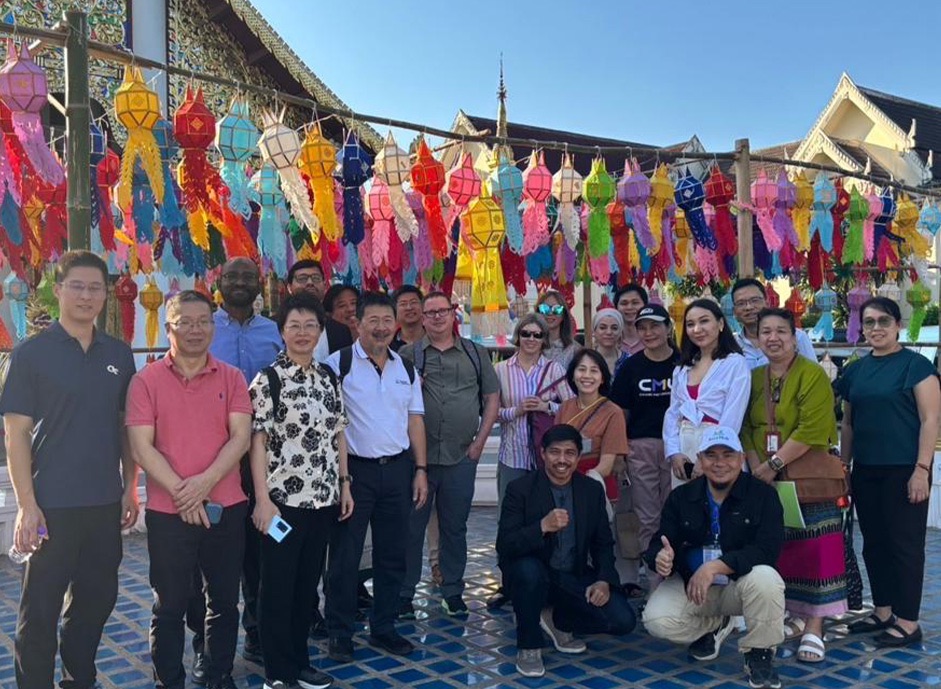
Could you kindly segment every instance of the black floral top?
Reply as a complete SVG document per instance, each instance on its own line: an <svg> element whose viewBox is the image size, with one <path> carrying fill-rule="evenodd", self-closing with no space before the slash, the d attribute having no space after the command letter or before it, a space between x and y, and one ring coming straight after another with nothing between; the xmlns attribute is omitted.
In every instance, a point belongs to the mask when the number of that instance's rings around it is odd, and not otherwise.
<svg viewBox="0 0 941 689"><path fill-rule="evenodd" d="M339 464L338 437L348 423L341 395L334 378L318 363L304 369L295 363L282 351L271 365L281 380L278 409L274 410L268 378L264 369L254 378L249 391L254 410L253 431L267 433L267 480L273 502L292 507L315 509L339 503Z"/></svg>

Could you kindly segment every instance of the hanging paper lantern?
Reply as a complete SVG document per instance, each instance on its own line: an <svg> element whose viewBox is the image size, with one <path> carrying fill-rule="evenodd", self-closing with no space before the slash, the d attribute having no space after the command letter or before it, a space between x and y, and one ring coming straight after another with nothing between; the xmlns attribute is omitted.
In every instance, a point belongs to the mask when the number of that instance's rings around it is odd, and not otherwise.
<svg viewBox="0 0 941 689"><path fill-rule="evenodd" d="M652 241L650 246L644 245L647 255L652 256L658 255L664 238L664 233L670 231L670 217L667 209L675 203L675 191L673 183L669 176L669 167L665 164L660 164L650 179L651 191L648 201L648 219L651 231ZM687 216L687 225L690 220Z"/></svg>
<svg viewBox="0 0 941 689"><path fill-rule="evenodd" d="M582 194L582 176L575 170L570 156L566 153L563 158L562 167L553 175L552 194L558 202L559 221L562 227L563 234L566 242L571 249L575 249L580 237L580 220L574 204Z"/></svg>
<svg viewBox="0 0 941 689"><path fill-rule="evenodd" d="M675 236L674 251L675 271L678 276L684 277L690 274L690 269L695 267L695 257L693 237L687 222L685 213L680 209L676 209L673 232Z"/></svg>
<svg viewBox="0 0 941 689"><path fill-rule="evenodd" d="M164 294L157 286L153 278L148 278L145 287L139 292L139 300L146 312L145 321L145 327L146 343L148 348L153 348L156 346L159 330L159 320L158 313L160 308L164 302Z"/></svg>
<svg viewBox="0 0 941 689"><path fill-rule="evenodd" d="M784 238L775 231L772 217L778 198L778 186L776 182L768 178L763 168L759 170L755 181L751 184L751 194L754 214L768 249L773 252L780 251L784 243Z"/></svg>
<svg viewBox="0 0 941 689"><path fill-rule="evenodd" d="M138 288L135 282L128 273L124 273L115 283L114 292L119 304L123 340L129 345L133 344L135 325L135 301L138 295Z"/></svg>
<svg viewBox="0 0 941 689"><path fill-rule="evenodd" d="M3 281L3 290L9 300L12 320L14 326L16 341L23 341L27 335L27 303L30 296L29 284L16 274L11 272Z"/></svg>
<svg viewBox="0 0 941 689"><path fill-rule="evenodd" d="M118 120L129 131L122 160L121 174L117 192L118 205L125 211L130 210L134 167L138 159L150 182L157 202L162 204L164 188L160 167L160 155L158 146L152 131L160 117L160 104L156 93L145 85L139 68L126 67L123 82L115 94L115 110Z"/></svg>
<svg viewBox="0 0 941 689"><path fill-rule="evenodd" d="M490 182L492 194L502 207L505 220L507 243L510 249L517 254L521 254L523 250L523 229L518 205L522 202L524 182L522 172L501 152L496 168L491 175Z"/></svg>
<svg viewBox="0 0 941 689"><path fill-rule="evenodd" d="M306 227L312 239L316 243L320 234L320 223L314 214L311 206L307 188L296 165L301 149L301 143L297 132L283 124L282 119L286 111L282 110L280 117L269 111L263 112L263 131L258 143L258 147L264 160L269 163L277 170L281 184L281 190L290 206L293 217L302 225Z"/></svg>
<svg viewBox="0 0 941 689"><path fill-rule="evenodd" d="M730 205L735 197L735 186L732 180L724 174L718 165L714 165L704 186L705 194L705 199L714 209L714 217L713 228L719 247L719 251L722 256L733 256L737 254L738 248L737 232L730 209Z"/></svg>
<svg viewBox="0 0 941 689"><path fill-rule="evenodd" d="M810 183L802 169L795 177L793 185L795 189L794 204L791 212L793 224L797 239L795 246L798 251L808 251L810 247L810 226L812 209L814 204L814 188Z"/></svg>
<svg viewBox="0 0 941 689"><path fill-rule="evenodd" d="M714 252L719 246L715 236L709 228L703 210L703 205L705 198L705 191L702 182L688 172L681 178L675 188L674 196L676 203L685 213L687 222L697 244Z"/></svg>
<svg viewBox="0 0 941 689"><path fill-rule="evenodd" d="M624 175L617 185L618 198L625 206L630 216L627 223L632 226L636 238L646 249L655 253L659 250L659 234L655 237L651 230L651 224L648 218L648 202L652 189L651 182L642 172L636 159L632 158L625 161Z"/></svg>
<svg viewBox="0 0 941 689"><path fill-rule="evenodd" d="M862 306L872 295L868 286L864 284L860 284L847 292L847 301L849 308L849 315L846 334L847 342L854 344L858 342L861 334L861 310Z"/></svg>
<svg viewBox="0 0 941 689"><path fill-rule="evenodd" d="M894 278L888 278L876 291L877 296L883 297L891 300L898 304L900 304L902 296L901 290Z"/></svg>
<svg viewBox="0 0 941 689"><path fill-rule="evenodd" d="M161 118L154 127L153 132L160 152L162 173L165 191L163 202L160 206L160 225L169 229L184 228L187 219L179 205L175 184L171 170L171 165L179 150L179 147L173 133L173 126L166 120Z"/></svg>
<svg viewBox="0 0 941 689"><path fill-rule="evenodd" d="M463 214L470 202L480 194L482 185L480 177L473 165L473 162L469 153L465 153L462 158L462 162L447 173L446 178L447 192L451 202L448 221L446 225L451 228L454 222L454 218L460 217L460 223L458 249L458 265L469 260L470 254L466 244L467 229ZM399 233L401 237L404 231L400 229Z"/></svg>
<svg viewBox="0 0 941 689"><path fill-rule="evenodd" d="M930 290L921 282L915 282L906 292L905 296L908 303L913 309L907 332L908 342L917 342L926 314L926 307L930 303L932 298Z"/></svg>
<svg viewBox="0 0 941 689"><path fill-rule="evenodd" d="M25 41L17 54L13 40L7 38L7 59L0 71L0 96L11 113L13 130L36 173L49 185L58 186L64 182L65 176L62 166L45 141L40 113L47 100L48 88L45 72L32 59Z"/></svg>
<svg viewBox="0 0 941 689"><path fill-rule="evenodd" d="M335 146L323 136L320 123L315 122L308 126L301 148L298 164L301 170L307 177L314 196L313 211L319 222L322 231L328 242L336 241L341 237L343 229L338 220L334 203L334 179L333 174L337 164L337 152Z"/></svg>
<svg viewBox="0 0 941 689"><path fill-rule="evenodd" d="M262 255L269 259L276 274L285 275L287 271L287 241L285 229L279 212L283 205L284 198L279 185L278 172L269 164L264 164L258 172L253 176L252 183L257 192L260 208L258 227L258 246Z"/></svg>
<svg viewBox="0 0 941 689"><path fill-rule="evenodd" d="M60 256L65 250L68 242L67 199L67 190L65 182L58 186L40 185L36 190L36 196L45 208L43 229L41 235L43 255L49 259Z"/></svg>
<svg viewBox="0 0 941 689"><path fill-rule="evenodd" d="M632 281L630 257L630 231L625 219L625 205L620 201L616 199L607 205L606 210L609 219L612 244L612 255L616 264L616 269L618 273L618 288Z"/></svg>
<svg viewBox="0 0 941 689"><path fill-rule="evenodd" d="M233 100L226 115L219 120L216 128L215 145L222 158L220 170L220 177L230 190L230 208L247 219L251 214L249 177L246 170L248 162L256 150L260 132L250 117L248 101L237 95Z"/></svg>
<svg viewBox="0 0 941 689"><path fill-rule="evenodd" d="M926 198L923 203L919 217L918 226L919 231L930 233L932 236L936 236L941 226L941 208L931 202Z"/></svg>
<svg viewBox="0 0 941 689"><path fill-rule="evenodd" d="M667 308L674 325L674 333L677 346L681 346L684 333L686 304L683 299L678 298Z"/></svg>
<svg viewBox="0 0 941 689"><path fill-rule="evenodd" d="M820 172L817 176L813 186L813 201L812 205L813 211L808 232L809 236L819 235L821 246L828 253L832 250L833 244L834 222L832 210L837 200L837 191L835 186L825 174Z"/></svg>
<svg viewBox="0 0 941 689"><path fill-rule="evenodd" d="M806 313L807 307L806 303L803 299L798 288L794 286L790 295L785 302L785 308L793 314L797 327L801 327L803 315Z"/></svg>
<svg viewBox="0 0 941 689"><path fill-rule="evenodd" d="M393 210L399 235L403 242L418 235L419 230L418 221L408 202L402 185L410 181L411 165L408 153L398 146L391 131L387 135L385 144L376 157L374 168L377 177L386 184ZM448 228L452 223L447 223Z"/></svg>
<svg viewBox="0 0 941 689"><path fill-rule="evenodd" d="M773 286L771 282L767 282L765 285L765 297L768 308L780 308L780 296Z"/></svg>
<svg viewBox="0 0 941 689"><path fill-rule="evenodd" d="M538 153L534 150L531 154L527 168L523 173L523 192L525 207L522 220L524 233L523 254L529 256L538 248L545 245L549 242L549 226L546 203L551 195L552 185L552 175L545 163L543 151Z"/></svg>
<svg viewBox="0 0 941 689"><path fill-rule="evenodd" d="M819 320L814 327L812 332L818 337L822 337L825 341L832 341L834 336L833 319L833 311L837 304L837 294L827 285L825 285L814 294L814 305L821 313Z"/></svg>
<svg viewBox="0 0 941 689"><path fill-rule="evenodd" d="M370 264L377 269L390 263L389 257L391 236L394 226L396 215L392 207L387 185L377 176L367 197L369 213L373 221L372 232L371 259Z"/></svg>
<svg viewBox="0 0 941 689"><path fill-rule="evenodd" d="M444 186L445 178L445 172L442 164L434 158L424 138L418 144L417 160L411 169L411 180L413 189L421 195L430 237L430 242L434 257L441 259L447 256L450 251L448 244L448 229L445 225L439 195Z"/></svg>
<svg viewBox="0 0 941 689"><path fill-rule="evenodd" d="M604 159L599 157L593 161L590 174L584 179L582 192L584 200L590 211L588 223L588 253L591 258L607 257L611 241L611 224L607 212L607 207L616 197L616 188L614 180L606 170Z"/></svg>
<svg viewBox="0 0 941 689"><path fill-rule="evenodd" d="M344 233L345 239L354 245L360 244L365 235L364 212L361 188L372 175L372 157L360 144L352 129L348 134L343 148L341 162L341 176L343 184L343 201ZM443 166L441 170L443 184Z"/></svg>
<svg viewBox="0 0 941 689"><path fill-rule="evenodd" d="M720 305L727 324L735 333L741 333L743 328L735 316L734 311L734 305L731 291L727 291L720 300Z"/></svg>
<svg viewBox="0 0 941 689"><path fill-rule="evenodd" d="M791 216L791 212L796 202L796 187L789 179L785 170L782 167L778 174L776 185L776 196L773 202L774 208L772 222L775 232L782 240L782 246L798 247L799 242Z"/></svg>
<svg viewBox="0 0 941 689"><path fill-rule="evenodd" d="M505 221L502 210L486 192L469 204L466 214L469 246L475 255L471 313L472 329L475 337L505 336L508 316L508 303L505 282L501 266L499 248L505 236Z"/></svg>
<svg viewBox="0 0 941 689"><path fill-rule="evenodd" d="M846 218L849 224L842 250L842 261L844 265L855 264L860 265L864 263L865 259L864 234L864 224L870 213L870 205L866 198L862 195L857 187L853 187L850 193L849 207L846 213Z"/></svg>

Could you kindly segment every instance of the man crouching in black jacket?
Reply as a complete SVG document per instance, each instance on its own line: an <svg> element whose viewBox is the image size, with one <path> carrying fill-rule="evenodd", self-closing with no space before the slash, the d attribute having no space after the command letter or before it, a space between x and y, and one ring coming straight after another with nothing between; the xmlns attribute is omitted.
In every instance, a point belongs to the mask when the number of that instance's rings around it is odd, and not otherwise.
<svg viewBox="0 0 941 689"><path fill-rule="evenodd" d="M783 511L775 489L743 472L744 454L737 434L729 428L718 426L706 429L697 454L704 476L676 488L670 495L662 513L659 535L652 539L645 557L648 567L666 580L651 595L642 617L647 630L653 636L689 646L689 656L700 661L715 659L733 626L731 616L744 615L748 632L739 640L739 650L745 654L745 669L751 687L775 689L782 686L772 662L776 646L784 641L784 616L785 586L775 567L784 536Z"/></svg>

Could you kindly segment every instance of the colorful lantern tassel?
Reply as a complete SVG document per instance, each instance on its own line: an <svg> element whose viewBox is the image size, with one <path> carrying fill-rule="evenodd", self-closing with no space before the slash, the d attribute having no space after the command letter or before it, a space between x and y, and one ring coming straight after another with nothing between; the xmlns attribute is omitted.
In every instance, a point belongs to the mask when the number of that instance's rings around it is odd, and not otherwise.
<svg viewBox="0 0 941 689"><path fill-rule="evenodd" d="M926 307L931 301L931 294L929 289L921 282L915 282L906 292L906 300L913 309L907 330L908 342L917 342L919 338L921 328L926 316Z"/></svg>
<svg viewBox="0 0 941 689"><path fill-rule="evenodd" d="M411 169L411 181L414 190L421 195L422 205L428 226L432 251L435 258L445 258L450 251L448 240L448 229L445 225L439 195L444 186L445 178L444 166L434 158L424 138L418 144L417 160Z"/></svg>
<svg viewBox="0 0 941 689"><path fill-rule="evenodd" d="M164 186L161 165L160 151L153 133L153 129L160 117L160 104L156 93L145 85L139 67L125 67L123 84L115 92L115 109L118 120L126 127L128 135L121 162L121 171L117 194L118 205L126 212L131 208L134 167L138 160L149 179L157 203L163 203Z"/></svg>
<svg viewBox="0 0 941 689"><path fill-rule="evenodd" d="M344 238L355 246L361 242L365 236L364 209L362 193L362 187L372 175L372 158L368 152L360 146L359 142L354 133L350 130L343 148L341 165L342 173L344 207L343 211L344 223Z"/></svg>
<svg viewBox="0 0 941 689"><path fill-rule="evenodd" d="M525 207L522 218L524 239L523 244L523 254L528 256L538 248L548 244L550 238L546 202L551 195L552 175L544 161L544 153L532 151L527 168L523 173L523 192Z"/></svg>

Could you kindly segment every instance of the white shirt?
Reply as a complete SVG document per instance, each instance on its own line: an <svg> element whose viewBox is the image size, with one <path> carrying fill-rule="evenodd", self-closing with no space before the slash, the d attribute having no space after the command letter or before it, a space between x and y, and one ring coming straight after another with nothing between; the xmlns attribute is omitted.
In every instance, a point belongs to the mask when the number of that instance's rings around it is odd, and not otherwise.
<svg viewBox="0 0 941 689"><path fill-rule="evenodd" d="M751 383L751 374L745 357L736 353L732 353L714 362L699 385L697 400L692 399L687 388L690 366L677 366L673 373L670 405L664 417L663 430L664 450L667 457L680 452L680 423L685 419L696 425L700 425L705 417L709 417L734 431L739 432L749 402Z"/></svg>
<svg viewBox="0 0 941 689"><path fill-rule="evenodd" d="M330 353L327 330L322 327L321 334L313 353L313 357L316 362L322 364L326 364L327 360L330 356Z"/></svg>
<svg viewBox="0 0 941 689"><path fill-rule="evenodd" d="M742 349L750 370L769 363L767 358L758 346L753 343L744 333L737 333L735 337ZM798 354L817 363L817 358L811 341L808 335L802 329L796 329L796 342Z"/></svg>
<svg viewBox="0 0 941 689"><path fill-rule="evenodd" d="M419 377L416 372L414 381L410 383L408 373L400 356L390 350L388 358L380 374L357 340L353 345L351 367L342 384L343 397L349 424L345 430L349 452L360 457L373 458L396 455L409 448L408 421L411 414L424 415L423 397ZM340 352L336 351L325 362L339 375L339 364Z"/></svg>

